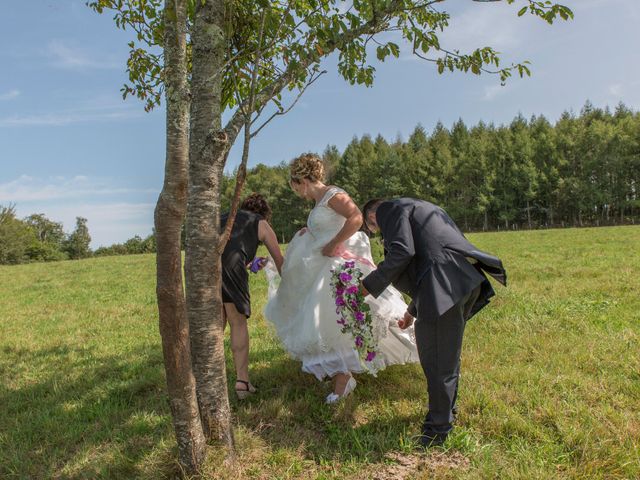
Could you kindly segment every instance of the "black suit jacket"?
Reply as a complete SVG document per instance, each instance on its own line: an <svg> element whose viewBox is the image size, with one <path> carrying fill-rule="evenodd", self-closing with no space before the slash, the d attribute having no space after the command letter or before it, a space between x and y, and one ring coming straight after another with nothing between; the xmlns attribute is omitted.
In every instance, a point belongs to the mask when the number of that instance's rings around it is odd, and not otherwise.
<svg viewBox="0 0 640 480"><path fill-rule="evenodd" d="M376 219L383 238L385 257L376 270L363 279L363 284L374 297L378 297L390 283L415 300L420 290L421 304L417 306L421 316L441 316L480 284L481 288L480 296L470 311L469 318L486 305L495 293L485 274L489 274L506 286L506 273L500 259L478 249L468 241L458 227L442 208L425 201L409 198L400 198L383 202L377 209ZM413 300L409 307L410 313L415 316L417 311Z"/></svg>

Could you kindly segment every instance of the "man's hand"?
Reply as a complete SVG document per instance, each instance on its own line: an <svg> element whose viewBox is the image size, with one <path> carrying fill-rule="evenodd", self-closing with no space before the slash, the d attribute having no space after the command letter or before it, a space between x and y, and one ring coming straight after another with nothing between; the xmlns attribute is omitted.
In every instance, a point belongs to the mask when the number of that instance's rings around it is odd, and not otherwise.
<svg viewBox="0 0 640 480"><path fill-rule="evenodd" d="M414 321L414 318L408 311L404 313L404 317L402 319L398 320L398 325L400 329L404 330L408 328L412 325Z"/></svg>

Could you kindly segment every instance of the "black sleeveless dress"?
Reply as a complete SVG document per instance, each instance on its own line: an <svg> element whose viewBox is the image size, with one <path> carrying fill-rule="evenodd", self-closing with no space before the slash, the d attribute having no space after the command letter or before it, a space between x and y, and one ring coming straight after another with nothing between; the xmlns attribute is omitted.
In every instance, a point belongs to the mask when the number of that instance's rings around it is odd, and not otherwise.
<svg viewBox="0 0 640 480"><path fill-rule="evenodd" d="M251 306L249 288L249 280L247 266L255 257L259 243L258 234L258 226L262 216L246 210L238 210L231 234L222 256L222 298L224 303L233 303L238 311L248 317L251 315ZM221 229L227 224L228 213L221 216Z"/></svg>

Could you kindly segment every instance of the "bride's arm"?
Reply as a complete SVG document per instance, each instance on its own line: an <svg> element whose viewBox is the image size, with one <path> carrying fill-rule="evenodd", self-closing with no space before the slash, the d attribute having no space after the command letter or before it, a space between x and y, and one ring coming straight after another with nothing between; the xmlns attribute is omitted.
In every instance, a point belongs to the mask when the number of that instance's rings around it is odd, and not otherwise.
<svg viewBox="0 0 640 480"><path fill-rule="evenodd" d="M264 220L260 220L258 227L258 238L266 247L274 261L279 274L281 274L281 268L284 260L277 240L277 237L271 226Z"/></svg>
<svg viewBox="0 0 640 480"><path fill-rule="evenodd" d="M336 248L343 242L348 239L361 228L363 219L361 212L349 196L345 193L338 193L329 200L328 205L337 213L346 218L346 222L340 231L336 234L334 238L323 247L322 254L326 256L334 256Z"/></svg>

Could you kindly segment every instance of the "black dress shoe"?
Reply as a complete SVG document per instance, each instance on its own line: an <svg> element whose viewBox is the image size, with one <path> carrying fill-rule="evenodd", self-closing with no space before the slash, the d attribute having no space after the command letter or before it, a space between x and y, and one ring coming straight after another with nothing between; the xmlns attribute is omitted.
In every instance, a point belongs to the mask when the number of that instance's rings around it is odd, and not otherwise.
<svg viewBox="0 0 640 480"><path fill-rule="evenodd" d="M423 433L419 439L419 443L421 447L426 448L441 446L445 443L448 434L436 433Z"/></svg>

